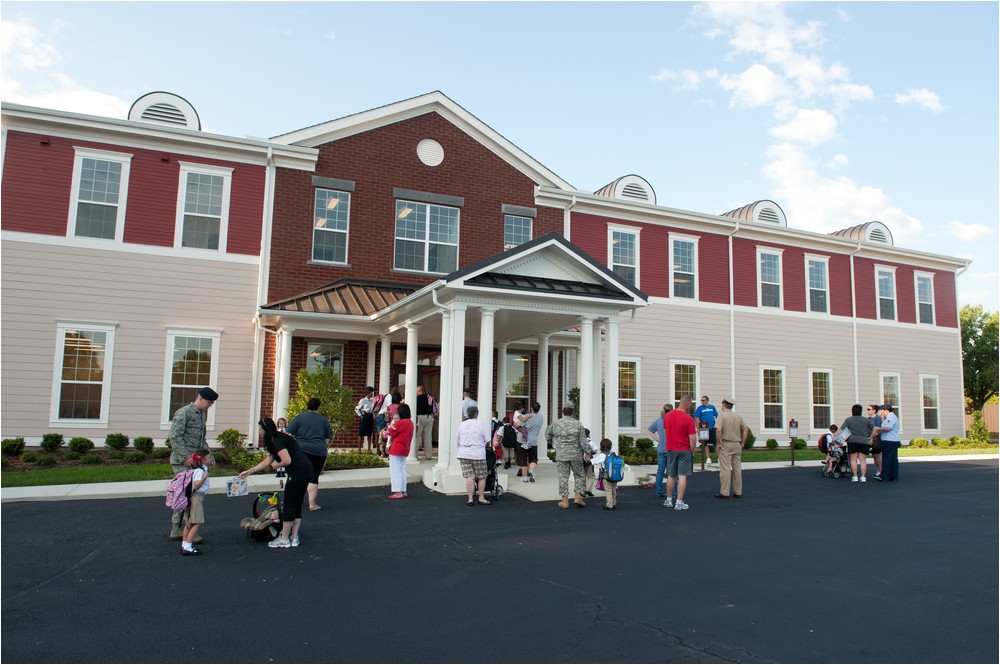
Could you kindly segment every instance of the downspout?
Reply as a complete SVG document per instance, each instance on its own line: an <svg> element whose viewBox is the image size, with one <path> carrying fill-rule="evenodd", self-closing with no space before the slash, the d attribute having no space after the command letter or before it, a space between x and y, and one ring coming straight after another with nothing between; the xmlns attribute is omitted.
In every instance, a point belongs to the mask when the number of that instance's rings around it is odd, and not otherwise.
<svg viewBox="0 0 1000 665"><path fill-rule="evenodd" d="M252 378L251 400L249 412L251 420L248 424L249 439L252 445L256 443L257 429L254 425L256 421L255 415L260 407L263 380L262 371L262 359L264 339L260 333L262 330L276 335L278 333L265 329L260 322L260 308L265 302L269 273L269 258L273 217L274 192L276 176L276 170L273 155L273 146L268 146L267 151L265 175L264 208L263 212L259 264L257 306L254 318L255 327L253 360L252 365Z"/></svg>
<svg viewBox="0 0 1000 665"><path fill-rule="evenodd" d="M862 249L861 243L859 241L856 248L850 255L851 292L852 300L852 336L853 352L854 374L854 402L858 403L860 394L859 383L859 374L857 328L856 297L855 264L854 259L855 255ZM831 303L831 314L832 312L832 301Z"/></svg>
<svg viewBox="0 0 1000 665"><path fill-rule="evenodd" d="M958 365L960 368L959 377L959 381L961 385L961 390L959 394L961 399L959 412L962 418L961 425L964 432L966 428L965 419L965 398L964 369L964 359L962 347L961 320L961 307L957 295L957 285L958 277L962 275L971 266L971 261L966 261L965 266L955 273L956 317L956 322L958 326Z"/></svg>
<svg viewBox="0 0 1000 665"><path fill-rule="evenodd" d="M736 399L736 359L735 336L735 308L734 285L733 246L733 236L739 231L740 227L739 220L736 220L735 226L732 233L728 234L729 289L730 304L729 309L730 341L730 358L731 388L730 399Z"/></svg>
<svg viewBox="0 0 1000 665"><path fill-rule="evenodd" d="M570 204L564 209L564 224L563 235L566 240L571 240L571 212L577 203L576 194L572 195Z"/></svg>

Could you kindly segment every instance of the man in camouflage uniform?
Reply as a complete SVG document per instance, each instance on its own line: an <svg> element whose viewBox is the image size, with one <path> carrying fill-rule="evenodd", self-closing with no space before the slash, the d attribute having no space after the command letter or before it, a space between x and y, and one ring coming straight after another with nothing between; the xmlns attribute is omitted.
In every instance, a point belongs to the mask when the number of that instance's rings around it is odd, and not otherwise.
<svg viewBox="0 0 1000 665"><path fill-rule="evenodd" d="M207 410L212 407L219 396L212 388L206 387L199 389L194 402L178 409L174 415L169 433L171 451L170 460L175 476L189 468L188 459L197 451L208 448L206 440L207 418ZM173 511L170 540L180 540L183 534L182 523L184 511ZM215 466L215 459L210 455L205 461L208 466ZM202 539L199 535L194 541L199 543Z"/></svg>
<svg viewBox="0 0 1000 665"><path fill-rule="evenodd" d="M574 477L575 498L574 504L579 507L586 507L583 497L586 479L584 467L584 462L589 460L591 450L587 438L584 427L574 416L575 411L571 404L563 407L563 417L549 425L545 433L549 445L555 449L561 499L558 506L564 509L569 508L569 474L571 469Z"/></svg>

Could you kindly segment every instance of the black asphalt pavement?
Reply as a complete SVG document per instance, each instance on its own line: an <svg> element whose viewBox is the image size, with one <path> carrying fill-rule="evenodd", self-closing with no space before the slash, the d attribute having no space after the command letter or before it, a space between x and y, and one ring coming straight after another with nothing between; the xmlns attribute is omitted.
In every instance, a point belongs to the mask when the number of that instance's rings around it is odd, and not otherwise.
<svg viewBox="0 0 1000 665"><path fill-rule="evenodd" d="M467 507L463 497L444 497L412 484L409 500L388 501L385 487L321 491L322 510L304 515L300 548L276 550L245 538L237 524L250 510L250 499L209 495L203 557L180 557L178 544L168 540L169 514L160 498L5 503L2 507L2 661L6 663L77 662L134 663L522 663L714 662L921 663L998 663L998 464L990 461L904 463L902 483L860 483L822 478L815 466L748 471L743 500L717 500L716 474L695 474L690 487L688 512L663 508L650 489L622 487L618 511L602 511L603 498L591 499L587 508L565 510L507 495L497 505Z"/></svg>

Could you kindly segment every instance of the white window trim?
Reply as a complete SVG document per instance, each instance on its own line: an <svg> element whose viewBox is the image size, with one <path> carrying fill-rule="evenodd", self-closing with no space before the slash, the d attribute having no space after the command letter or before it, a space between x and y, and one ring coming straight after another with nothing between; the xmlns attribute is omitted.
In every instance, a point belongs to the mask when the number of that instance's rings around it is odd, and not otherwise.
<svg viewBox="0 0 1000 665"><path fill-rule="evenodd" d="M942 412L941 408L940 385L940 380L939 375L933 374L920 374L918 378L919 384L920 408L920 432L927 434L941 434L941 418ZM924 412L926 408L924 405L924 379L935 379L937 394L937 408L936 406L938 426L936 429L926 429L924 426Z"/></svg>
<svg viewBox="0 0 1000 665"><path fill-rule="evenodd" d="M672 299L700 301L699 284L699 250L698 246L699 236L676 233L670 233L668 236L669 250L669 284L668 297ZM694 268L694 294L693 298L685 298L676 296L674 292L674 268L675 264L674 255L674 240L689 242L694 244L694 254L693 258Z"/></svg>
<svg viewBox="0 0 1000 665"><path fill-rule="evenodd" d="M342 378L344 370L344 357L345 343L341 342L318 339L307 339L306 342L307 357L306 362L306 369L308 370L310 365L308 355L308 350L310 346L317 346L321 345L325 346L338 347L340 350L340 363L341 369L339 374Z"/></svg>
<svg viewBox="0 0 1000 665"><path fill-rule="evenodd" d="M813 314L822 315L832 315L832 306L830 294L830 283L829 256L804 254L805 278L806 311ZM809 266L810 261L823 263L825 267L825 280L826 284L825 288L827 309L826 312L820 312L812 309L811 304L811 293L812 289L810 281Z"/></svg>
<svg viewBox="0 0 1000 665"><path fill-rule="evenodd" d="M902 380L900 372L890 371L880 371L878 375L879 377L879 405L886 403L884 391L884 377L895 377L897 381L897 385L899 392L899 401L902 402ZM894 411L897 415L901 414L903 410L901 404L892 404ZM903 421L900 417L900 432L903 432ZM922 412L921 417L922 420Z"/></svg>
<svg viewBox="0 0 1000 665"><path fill-rule="evenodd" d="M828 427L817 426L814 420L814 407L818 405L815 400L813 390L813 383L812 379L814 373L823 373L827 374L829 378L830 400L831 424L835 423L836 419L835 415L836 413L833 396L834 396L833 383L833 370L828 368L819 368L809 367L807 370L807 387L809 398L809 408L810 430L811 434L822 434L829 431Z"/></svg>
<svg viewBox="0 0 1000 665"><path fill-rule="evenodd" d="M503 242L504 250L512 249L525 243L508 246L506 234L506 221L508 217L523 220L527 220L529 229L527 242L530 242L534 237L533 235L534 231L533 224L534 220L530 217L508 213L504 213L504 235Z"/></svg>
<svg viewBox="0 0 1000 665"><path fill-rule="evenodd" d="M313 215L313 220L311 243L310 263L324 265L345 266L349 266L350 248L351 198L351 192L347 191L334 189L327 187L314 187L313 212L315 212L315 204L317 192L321 190L347 195L347 229L342 231L338 229L317 229L315 215ZM342 233L345 237L345 248L344 261L328 261L315 258L315 234L317 230L332 233Z"/></svg>
<svg viewBox="0 0 1000 665"><path fill-rule="evenodd" d="M914 271L915 318L915 322L919 325L932 326L936 325L936 318L937 310L934 295L934 273L919 271ZM920 307L921 303L919 289L919 280L921 277L930 279L930 302L932 313L932 319L930 323L920 321Z"/></svg>
<svg viewBox="0 0 1000 665"><path fill-rule="evenodd" d="M888 272L892 274L893 296L893 309L894 319L884 319L898 322L899 318L898 295L898 287L896 283L895 266L874 265L874 270L875 284L874 282L876 318L883 321L881 310L881 296L879 290L879 272Z"/></svg>
<svg viewBox="0 0 1000 665"><path fill-rule="evenodd" d="M119 196L116 220L115 239L96 238L88 236L79 236L80 240L92 241L98 243L122 243L124 234L130 167L133 154L120 153L74 146L74 160L71 189L71 196L67 230L67 238L76 238L76 226L79 203L79 192L82 176L82 162L84 158L118 162L122 165Z"/></svg>
<svg viewBox="0 0 1000 665"><path fill-rule="evenodd" d="M89 428L106 428L108 424L115 338L117 324L70 321L58 321L57 326L57 334L53 374L52 398L50 408L49 426ZM99 419L77 419L59 418L59 407L61 395L63 361L66 331L72 329L92 330L107 333L104 358L104 376L102 386L101 414Z"/></svg>
<svg viewBox="0 0 1000 665"><path fill-rule="evenodd" d="M635 410L635 414L636 422L634 427L624 427L619 425L620 429L627 432L638 431L642 429L641 416L641 358L630 356L619 356L619 364L623 362L630 362L635 364L635 379L636 383ZM621 388L619 383L619 389L618 404L622 401L620 392Z"/></svg>
<svg viewBox="0 0 1000 665"><path fill-rule="evenodd" d="M462 208L451 205L418 201L404 198L395 198L394 203L393 230L393 256L392 271L410 274L433 275L445 275L458 269L461 265L461 258L460 253ZM427 223L425 229L425 235L421 242L425 245L424 270L415 270L397 267L396 262L395 243L397 239L395 229L396 205L400 201L417 206L424 206L427 210ZM432 243L429 238L429 209L432 205L457 210L456 242L454 244L438 242L432 244L444 246L456 246L456 266L452 271L446 272L429 271L429 248ZM411 242L415 241L412 239L404 239Z"/></svg>
<svg viewBox="0 0 1000 665"><path fill-rule="evenodd" d="M695 368L695 391L691 396L695 405L699 397L702 393L701 388L701 375L700 360L684 359L679 358L677 359L670 359L669 384L669 401L676 409L679 401L674 394L675 386L676 365L693 365Z"/></svg>
<svg viewBox="0 0 1000 665"><path fill-rule="evenodd" d="M759 418L760 429L762 434L787 434L785 423L788 415L787 394L786 396L788 375L786 366L776 365L762 364L758 366L759 410ZM778 370L782 372L781 387L782 423L779 428L765 428L764 375L764 370Z"/></svg>
<svg viewBox="0 0 1000 665"><path fill-rule="evenodd" d="M170 412L170 394L172 373L174 342L175 337L199 337L212 339L212 363L209 386L218 386L219 353L221 342L221 331L215 330L203 330L175 329L171 328L167 330L162 402L161 411L161 430L169 430L174 414ZM215 408L208 409L207 430L215 430Z"/></svg>
<svg viewBox="0 0 1000 665"><path fill-rule="evenodd" d="M614 272L614 265L620 265L627 267L633 267L635 272L634 286L640 289L640 234L641 228L624 225L608 224L608 242L607 246L608 266L611 271ZM617 264L613 263L614 239L615 232L633 235L635 248L634 265L630 266L626 264Z"/></svg>
<svg viewBox="0 0 1000 665"><path fill-rule="evenodd" d="M180 169L175 219L174 247L186 253L215 255L227 253L228 241L228 228L230 213L230 203L233 168L186 162L179 162ZM202 248L186 247L182 246L185 209L185 198L187 183L187 177L189 173L200 173L223 177L223 189L219 235L219 250L214 250Z"/></svg>
<svg viewBox="0 0 1000 665"><path fill-rule="evenodd" d="M783 294L783 250L779 248L775 248L764 246L758 246L756 251L757 281L757 299L758 307L762 309L773 310L783 310L784 301ZM763 281L762 283L761 258L763 254L777 255L778 259L778 287L779 303L777 307L767 306L763 305L762 292Z"/></svg>

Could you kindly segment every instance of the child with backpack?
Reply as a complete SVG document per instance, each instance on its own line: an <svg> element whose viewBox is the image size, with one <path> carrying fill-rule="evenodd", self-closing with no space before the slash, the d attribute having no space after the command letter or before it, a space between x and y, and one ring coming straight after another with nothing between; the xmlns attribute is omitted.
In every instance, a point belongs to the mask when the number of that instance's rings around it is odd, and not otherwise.
<svg viewBox="0 0 1000 665"><path fill-rule="evenodd" d="M204 498L208 491L210 484L208 466L203 462L210 452L206 449L201 449L190 457L190 466L193 470L191 482L191 492L184 518L185 525L183 531L181 552L182 556L196 556L201 554L200 550L194 547L193 543L200 527L204 522Z"/></svg>
<svg viewBox="0 0 1000 665"><path fill-rule="evenodd" d="M606 438L601 440L600 445L601 456L603 460L601 468L601 477L603 481L606 503L604 510L616 510L617 502L617 484L623 480L623 458L612 451L612 443L610 439Z"/></svg>
<svg viewBox="0 0 1000 665"><path fill-rule="evenodd" d="M494 443L499 442L503 448L504 469L509 469L515 456L515 448L518 444L517 439L517 433L513 427L509 416L505 416L494 434Z"/></svg>

